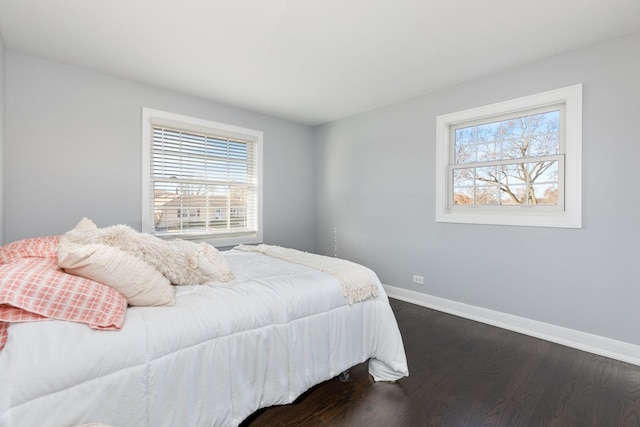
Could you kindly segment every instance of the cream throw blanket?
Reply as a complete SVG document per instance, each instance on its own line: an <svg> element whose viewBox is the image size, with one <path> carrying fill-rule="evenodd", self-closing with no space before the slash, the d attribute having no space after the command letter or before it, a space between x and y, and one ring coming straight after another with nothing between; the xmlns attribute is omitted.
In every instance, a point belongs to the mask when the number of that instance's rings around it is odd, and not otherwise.
<svg viewBox="0 0 640 427"><path fill-rule="evenodd" d="M255 252L264 254L272 257L307 266L331 274L337 278L343 287L343 293L348 300L349 304L367 299L367 298L378 295L377 277L373 271L359 264L345 260L276 246L262 244L257 246L243 245L236 246L235 249L247 252Z"/></svg>

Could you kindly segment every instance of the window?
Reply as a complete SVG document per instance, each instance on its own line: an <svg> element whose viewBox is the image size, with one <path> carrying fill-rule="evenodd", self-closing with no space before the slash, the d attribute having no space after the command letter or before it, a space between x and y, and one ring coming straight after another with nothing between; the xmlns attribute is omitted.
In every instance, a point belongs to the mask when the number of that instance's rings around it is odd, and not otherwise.
<svg viewBox="0 0 640 427"><path fill-rule="evenodd" d="M581 124L582 84L437 117L436 182L436 221L443 222L580 228L581 224Z"/></svg>
<svg viewBox="0 0 640 427"><path fill-rule="evenodd" d="M262 241L261 170L262 132L192 118L144 108L142 113L143 151L143 207L143 230L161 237L207 240L218 246L234 245L242 243L258 243Z"/></svg>

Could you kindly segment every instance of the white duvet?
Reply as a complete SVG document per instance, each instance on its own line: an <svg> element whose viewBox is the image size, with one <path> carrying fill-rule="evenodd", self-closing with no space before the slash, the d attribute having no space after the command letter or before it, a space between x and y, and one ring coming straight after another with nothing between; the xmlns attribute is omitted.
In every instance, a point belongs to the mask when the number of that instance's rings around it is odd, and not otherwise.
<svg viewBox="0 0 640 427"><path fill-rule="evenodd" d="M82 324L58 321L11 324L7 346L0 353L0 426L65 427L97 422L119 427L200 426L236 426L258 408L291 402L309 388L369 359L369 371L375 380L396 380L408 374L403 344L395 318L381 285L377 297L349 305L336 278L311 268L255 253L231 251L223 253L237 277L231 282L194 286L176 287L176 307L130 307L122 331L95 331Z"/></svg>

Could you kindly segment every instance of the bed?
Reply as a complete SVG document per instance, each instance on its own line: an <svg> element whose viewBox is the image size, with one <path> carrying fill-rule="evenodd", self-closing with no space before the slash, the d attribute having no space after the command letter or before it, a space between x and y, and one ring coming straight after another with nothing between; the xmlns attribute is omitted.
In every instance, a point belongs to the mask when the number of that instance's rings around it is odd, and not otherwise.
<svg viewBox="0 0 640 427"><path fill-rule="evenodd" d="M259 408L290 403L312 386L336 376L353 366L368 361L369 374L377 381L395 381L409 374L401 336L384 290L376 276L376 295L354 301L347 298L339 276L304 264L254 251L237 248L220 253L233 272L233 279L225 282L213 281L198 285L173 287L176 301L170 306L125 306L125 321L120 325L88 327L86 323L57 320L13 322L6 327L5 346L0 352L0 425L9 427L30 425L59 427L98 423L114 426L236 426ZM30 261L46 262L47 250L32 252Z"/></svg>

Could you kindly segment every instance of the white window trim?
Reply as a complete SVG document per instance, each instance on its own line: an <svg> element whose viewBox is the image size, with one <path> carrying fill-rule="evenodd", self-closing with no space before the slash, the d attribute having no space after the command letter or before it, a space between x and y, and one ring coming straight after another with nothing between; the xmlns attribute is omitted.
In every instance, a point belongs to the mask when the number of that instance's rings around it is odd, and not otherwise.
<svg viewBox="0 0 640 427"><path fill-rule="evenodd" d="M526 226L581 228L581 206L582 192L581 187L582 165L582 83L571 86L507 101L453 113L437 116L436 155L436 222ZM449 208L450 181L448 175L451 145L450 130L453 126L470 121L548 106L555 104L565 104L564 135L564 153L565 157L564 180L565 197L564 202L564 210L548 210L528 207L501 210L478 207L461 210Z"/></svg>
<svg viewBox="0 0 640 427"><path fill-rule="evenodd" d="M208 235L196 240L208 242L214 246L220 247L227 246L234 246L240 244L254 244L263 242L263 172L262 164L263 150L263 132L210 121L147 108L142 107L142 114L142 229L144 233L154 234L153 217L151 207L152 198L151 173L152 122L159 121L166 125L172 125L179 128L198 132L213 133L222 136L256 140L258 162L257 167L258 187L257 191L258 199L257 233L251 235L241 236L225 236L217 237Z"/></svg>

